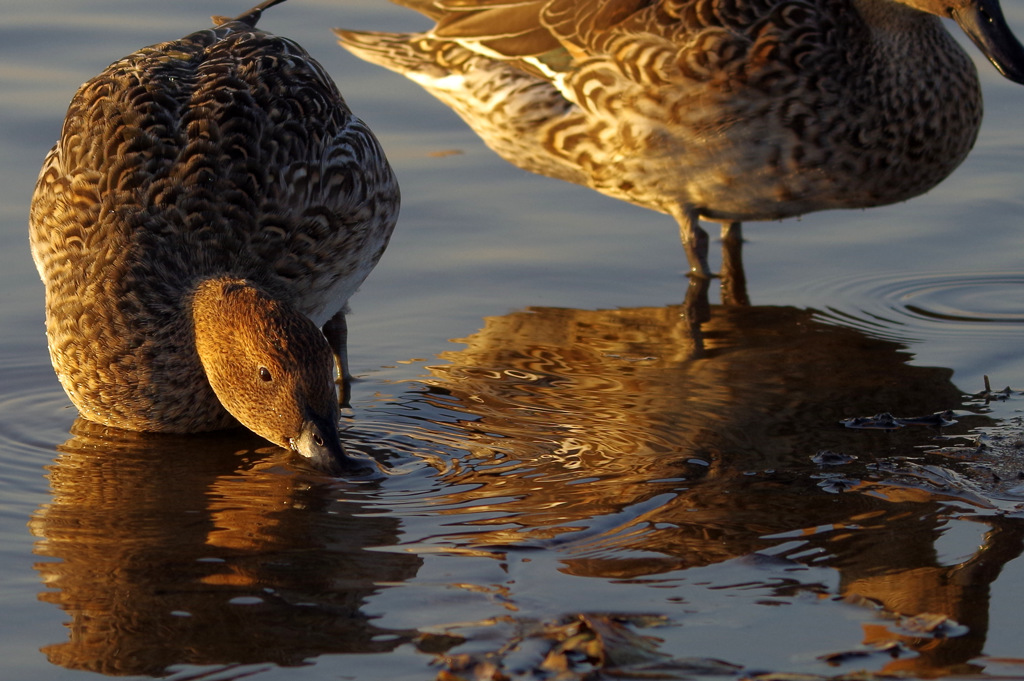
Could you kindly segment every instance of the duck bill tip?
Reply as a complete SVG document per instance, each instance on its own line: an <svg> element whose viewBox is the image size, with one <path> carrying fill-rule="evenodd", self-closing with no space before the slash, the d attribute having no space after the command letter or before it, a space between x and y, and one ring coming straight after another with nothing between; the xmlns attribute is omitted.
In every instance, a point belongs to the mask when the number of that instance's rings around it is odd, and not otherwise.
<svg viewBox="0 0 1024 681"><path fill-rule="evenodd" d="M304 422L298 437L289 440L290 447L318 471L336 477L364 477L377 471L372 463L361 458L354 457L347 453L341 442L336 425L330 419L311 419Z"/></svg>

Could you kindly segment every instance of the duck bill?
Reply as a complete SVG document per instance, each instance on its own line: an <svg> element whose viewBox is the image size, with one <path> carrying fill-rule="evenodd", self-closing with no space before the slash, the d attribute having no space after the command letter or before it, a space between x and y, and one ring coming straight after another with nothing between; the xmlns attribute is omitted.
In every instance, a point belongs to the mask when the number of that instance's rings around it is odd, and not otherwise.
<svg viewBox="0 0 1024 681"><path fill-rule="evenodd" d="M341 444L336 423L330 418L308 415L302 425L298 437L292 439L290 443L293 449L319 471L333 476L356 475L364 475L372 470L366 462L352 457L347 454Z"/></svg>
<svg viewBox="0 0 1024 681"><path fill-rule="evenodd" d="M1024 48L1011 31L1005 20L998 0L974 0L952 10L951 16L1003 76L1015 82L1024 84Z"/></svg>

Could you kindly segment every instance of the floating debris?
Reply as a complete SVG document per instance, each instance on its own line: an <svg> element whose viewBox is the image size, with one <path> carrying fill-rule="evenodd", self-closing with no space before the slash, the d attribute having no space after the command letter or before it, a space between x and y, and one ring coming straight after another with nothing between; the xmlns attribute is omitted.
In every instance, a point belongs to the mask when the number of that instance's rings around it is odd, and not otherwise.
<svg viewBox="0 0 1024 681"><path fill-rule="evenodd" d="M913 417L897 417L887 412L880 413L869 417L856 417L840 420L841 424L848 428L857 429L893 430L909 426L922 426L938 428L951 426L957 423L954 412L949 410L928 415Z"/></svg>
<svg viewBox="0 0 1024 681"><path fill-rule="evenodd" d="M933 478L941 478L946 487L983 498L991 504L1008 512L1019 513L1024 510L1024 418L1015 417L992 426L976 429L970 442L957 446L947 446L926 449L924 453L940 462L941 466L932 467L931 473ZM904 464L900 472L907 472Z"/></svg>
<svg viewBox="0 0 1024 681"><path fill-rule="evenodd" d="M945 615L936 613L923 613L908 617L901 617L898 624L900 631L918 637L925 636L932 638L953 638L965 635L969 631L968 627L960 624Z"/></svg>
<svg viewBox="0 0 1024 681"><path fill-rule="evenodd" d="M813 462L820 466L834 466L845 465L857 460L858 456L844 454L840 452L836 452L829 450L820 450L810 457Z"/></svg>
<svg viewBox="0 0 1024 681"><path fill-rule="evenodd" d="M869 417L854 417L841 420L840 423L848 428L867 429L895 430L901 427L890 413L885 412Z"/></svg>
<svg viewBox="0 0 1024 681"><path fill-rule="evenodd" d="M862 481L837 475L820 476L822 478L816 485L826 492L836 494L848 491L860 485Z"/></svg>
<svg viewBox="0 0 1024 681"><path fill-rule="evenodd" d="M510 681L510 677L501 672L497 664L483 656L464 654L445 656L444 663L446 668L441 670L436 677L438 681Z"/></svg>
<svg viewBox="0 0 1024 681"><path fill-rule="evenodd" d="M1015 392L1008 386L998 391L992 391L989 376L985 374L984 379L984 390L980 393L973 395L974 399L983 401L986 403L993 401L1004 401L1009 399Z"/></svg>
<svg viewBox="0 0 1024 681"><path fill-rule="evenodd" d="M509 681L513 678L550 679L561 681L579 681L598 678L635 679L690 679L696 675L703 676L738 675L742 667L711 658L677 658L660 651L661 639L636 633L630 627L641 628L664 625L669 621L663 616L591 614L578 614L529 628L524 638L495 652L439 656L438 661L443 667L436 677L438 681ZM527 646L541 640L550 646L539 663L531 669L509 670L504 666L511 648Z"/></svg>

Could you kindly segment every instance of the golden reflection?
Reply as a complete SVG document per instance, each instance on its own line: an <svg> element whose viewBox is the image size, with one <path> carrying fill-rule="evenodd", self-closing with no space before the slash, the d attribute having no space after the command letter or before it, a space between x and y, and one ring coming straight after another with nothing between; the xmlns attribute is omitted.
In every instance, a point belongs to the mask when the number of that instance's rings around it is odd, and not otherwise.
<svg viewBox="0 0 1024 681"><path fill-rule="evenodd" d="M969 626L967 635L947 639L925 636L899 640L919 656L899 659L900 671L948 669L980 654L985 641L989 587L1000 567L1020 554L1023 525L1018 519L978 518L991 526L982 549L962 566L943 566L935 545L948 523L957 496L889 484L874 463L892 455L913 453L935 435L933 431L864 432L841 428L840 419L886 411L910 417L958 407L963 400L947 369L911 366L904 346L822 321L814 312L789 308L716 308L705 328L705 352L697 354L681 306L596 311L537 307L486 320L483 329L461 341L465 348L444 353L418 402L420 414L435 413L437 441L467 452L443 477L453 490L444 496L448 514L467 517L453 525L451 540L462 548L502 552L525 548L558 549L565 573L600 578L637 579L767 552L785 563L832 567L840 573L842 594L877 602L898 615L941 614ZM829 592L823 585L802 585L779 571L765 573L782 597L790 589ZM859 457L847 466L819 467L810 458L823 449ZM777 546L794 544L779 555Z"/></svg>
<svg viewBox="0 0 1024 681"><path fill-rule="evenodd" d="M407 637L400 635L375 640L382 633L359 608L380 582L401 582L415 575L421 562L413 555L366 550L395 543L400 521L378 515L361 518L362 506L344 498L345 486L295 474L255 449L266 443L239 433L199 438L156 436L112 430L78 419L49 474L53 499L30 520L30 529L39 539L35 553L46 558L35 566L46 588L39 599L61 606L70 616L68 641L43 648L52 664L108 674L164 675L170 666L269 662L293 666L322 653L388 651Z"/></svg>
<svg viewBox="0 0 1024 681"><path fill-rule="evenodd" d="M896 413L925 413L957 406L962 398L947 369L908 366L909 354L896 342L871 338L854 329L820 322L813 311L784 308L718 307L705 327L704 352L695 352L690 326L679 304L675 306L594 311L557 308L533 308L503 316L486 318L484 329L458 342L466 348L439 355L447 363L432 367L430 403L466 415L461 427L470 435L466 445L482 456L470 466L493 477L528 462L534 475L488 480L489 485L515 485L539 479L568 482L596 475L585 490L605 479L616 489L661 478L734 477L750 472L808 463L815 451L879 441L873 434L840 429L840 419L887 410ZM554 498L551 504L563 507L565 498ZM885 436L896 443L903 433Z"/></svg>

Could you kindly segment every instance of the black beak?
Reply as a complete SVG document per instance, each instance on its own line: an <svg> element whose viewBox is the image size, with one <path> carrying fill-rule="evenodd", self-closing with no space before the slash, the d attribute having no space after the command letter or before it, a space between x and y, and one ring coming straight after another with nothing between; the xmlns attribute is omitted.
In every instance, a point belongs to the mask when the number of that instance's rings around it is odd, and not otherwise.
<svg viewBox="0 0 1024 681"><path fill-rule="evenodd" d="M291 440L292 448L319 471L334 476L364 476L378 472L371 462L353 457L347 454L341 444L337 426L333 418L308 415L303 423L298 437Z"/></svg>
<svg viewBox="0 0 1024 681"><path fill-rule="evenodd" d="M976 0L968 6L952 10L952 17L1003 76L1017 83L1024 84L1024 48L1012 33L1005 20L998 0Z"/></svg>

